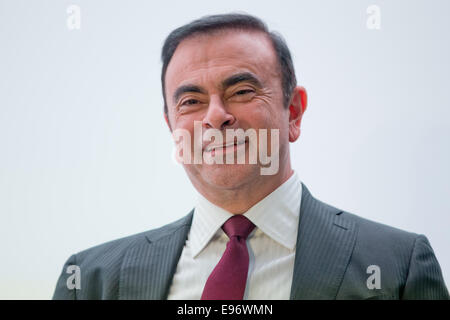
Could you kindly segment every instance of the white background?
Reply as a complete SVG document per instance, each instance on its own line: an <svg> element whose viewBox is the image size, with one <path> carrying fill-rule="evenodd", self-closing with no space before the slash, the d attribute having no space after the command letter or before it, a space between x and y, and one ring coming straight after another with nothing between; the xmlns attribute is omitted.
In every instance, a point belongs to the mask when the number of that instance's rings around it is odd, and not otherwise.
<svg viewBox="0 0 450 320"><path fill-rule="evenodd" d="M316 198L344 210L402 229L426 235L434 248L448 286L450 282L450 165L450 134L449 59L450 1L444 1L210 1L109 1L34 1L0 0L0 298L50 299L63 264L71 254L104 242L161 226L184 216L192 208L196 193L182 169L171 161L172 145L170 133L163 120L160 75L161 69L160 52L163 41L171 30L203 15L241 11L256 15L284 36L292 52L299 82L309 92L309 105L303 120L301 138L291 146L293 167ZM67 29L67 8L71 3L81 7L81 30ZM367 6L377 4L381 11L381 30L367 29Z"/></svg>

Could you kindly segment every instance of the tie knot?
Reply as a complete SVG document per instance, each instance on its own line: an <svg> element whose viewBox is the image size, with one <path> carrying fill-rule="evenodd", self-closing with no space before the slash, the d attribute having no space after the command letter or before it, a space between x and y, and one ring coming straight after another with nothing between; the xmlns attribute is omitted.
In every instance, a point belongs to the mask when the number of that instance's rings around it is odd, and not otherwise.
<svg viewBox="0 0 450 320"><path fill-rule="evenodd" d="M246 239L251 232L255 226L250 220L241 214L236 214L227 220L222 227L224 231L230 239L234 236L238 236L244 239Z"/></svg>

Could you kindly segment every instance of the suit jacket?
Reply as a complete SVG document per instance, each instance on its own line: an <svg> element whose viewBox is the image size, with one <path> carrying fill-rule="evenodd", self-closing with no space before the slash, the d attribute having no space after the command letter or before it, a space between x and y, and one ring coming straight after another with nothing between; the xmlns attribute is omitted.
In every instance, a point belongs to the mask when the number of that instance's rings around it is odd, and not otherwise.
<svg viewBox="0 0 450 320"><path fill-rule="evenodd" d="M303 184L302 195L293 279L290 298L295 299L449 299L449 294L444 282L439 264L429 243L425 236L404 231L365 219L350 213L337 209L314 198ZM65 264L56 286L53 299L166 299L184 245L191 225L194 209L188 215L177 221L160 228L109 242L72 255ZM80 267L80 289L69 289L67 282L71 274L67 273L68 265L76 265Z"/></svg>

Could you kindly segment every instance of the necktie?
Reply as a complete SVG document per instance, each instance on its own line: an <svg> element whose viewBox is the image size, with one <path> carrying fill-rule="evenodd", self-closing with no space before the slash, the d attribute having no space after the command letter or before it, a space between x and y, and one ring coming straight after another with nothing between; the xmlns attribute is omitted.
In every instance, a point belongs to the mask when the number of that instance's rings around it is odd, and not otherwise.
<svg viewBox="0 0 450 320"><path fill-rule="evenodd" d="M249 261L246 239L255 226L252 222L242 215L236 214L225 222L222 228L229 238L226 249L218 263L208 278L203 291L201 300L242 300L244 295L248 271Z"/></svg>

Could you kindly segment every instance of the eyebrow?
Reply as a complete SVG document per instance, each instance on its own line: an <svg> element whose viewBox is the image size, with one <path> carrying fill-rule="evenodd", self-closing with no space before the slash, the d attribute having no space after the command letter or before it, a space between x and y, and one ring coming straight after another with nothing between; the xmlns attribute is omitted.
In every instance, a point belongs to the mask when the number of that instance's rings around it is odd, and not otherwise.
<svg viewBox="0 0 450 320"><path fill-rule="evenodd" d="M248 82L254 85L259 88L263 87L262 83L257 76L250 72L245 72L241 73L235 74L223 80L220 87L224 90L229 87L242 82ZM173 96L173 101L177 102L181 96L185 93L190 92L206 94L205 90L199 86L190 84L186 85L183 85L177 88Z"/></svg>
<svg viewBox="0 0 450 320"><path fill-rule="evenodd" d="M179 87L178 87L175 92L173 96L173 101L177 102L181 96L183 94L188 92L203 93L203 94L206 93L205 90L200 87L196 85L183 85Z"/></svg>
<svg viewBox="0 0 450 320"><path fill-rule="evenodd" d="M259 88L262 88L263 86L261 82L257 77L257 76L252 73L248 72L242 72L244 73L240 73L233 75L222 81L222 89L225 89L238 83L243 82L248 82L254 85Z"/></svg>

